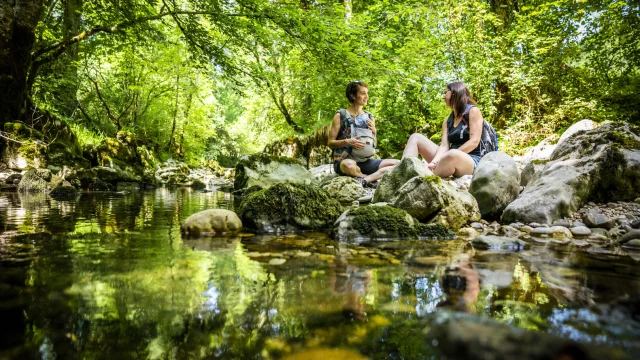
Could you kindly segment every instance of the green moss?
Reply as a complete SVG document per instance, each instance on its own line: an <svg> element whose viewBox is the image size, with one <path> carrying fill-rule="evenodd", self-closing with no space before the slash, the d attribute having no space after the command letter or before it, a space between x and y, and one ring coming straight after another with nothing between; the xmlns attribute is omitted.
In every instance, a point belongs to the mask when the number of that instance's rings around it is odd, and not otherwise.
<svg viewBox="0 0 640 360"><path fill-rule="evenodd" d="M532 162L531 163L535 165L543 165L549 162L551 160L547 159L535 159L530 161Z"/></svg>
<svg viewBox="0 0 640 360"><path fill-rule="evenodd" d="M396 233L403 237L411 237L417 235L411 224L407 221L406 217L407 213L403 210L387 206L366 206L351 210L350 215L354 216L352 223L353 228L364 235L372 234L377 228L392 233Z"/></svg>
<svg viewBox="0 0 640 360"><path fill-rule="evenodd" d="M436 175L427 175L423 177L423 180L427 182L436 182L434 183L439 184L442 182L442 178Z"/></svg>
<svg viewBox="0 0 640 360"><path fill-rule="evenodd" d="M12 138L21 139L33 139L42 140L43 138L42 133L22 123L17 123L9 122L4 124L4 131L9 134Z"/></svg>
<svg viewBox="0 0 640 360"><path fill-rule="evenodd" d="M633 200L638 196L640 187L640 172L635 171L628 166L624 155L620 150L620 146L613 145L607 152L604 158L600 171L599 181L592 193L590 200L598 203L602 203L616 201Z"/></svg>
<svg viewBox="0 0 640 360"><path fill-rule="evenodd" d="M418 236L425 237L431 239L455 239L455 234L444 226L440 224L424 224L420 223L416 225L416 232Z"/></svg>
<svg viewBox="0 0 640 360"><path fill-rule="evenodd" d="M295 218L301 219L305 218L327 223L335 220L341 214L342 209L339 203L334 199L330 198L325 191L314 185L289 184L281 183L264 190L255 191L244 198L239 207L238 212L242 218L249 212L258 216L266 216L272 219L282 219L289 223L294 223Z"/></svg>
<svg viewBox="0 0 640 360"><path fill-rule="evenodd" d="M274 161L278 161L278 162L286 164L290 164L301 165L301 163L298 159L286 157L278 156L274 156L263 153L254 154L240 160L238 165L241 165L251 167L255 164L262 164L266 165Z"/></svg>
<svg viewBox="0 0 640 360"><path fill-rule="evenodd" d="M632 150L636 150L640 149L640 142L633 135L624 133L615 132L611 132L606 135L606 139L614 144L619 146L625 149Z"/></svg>

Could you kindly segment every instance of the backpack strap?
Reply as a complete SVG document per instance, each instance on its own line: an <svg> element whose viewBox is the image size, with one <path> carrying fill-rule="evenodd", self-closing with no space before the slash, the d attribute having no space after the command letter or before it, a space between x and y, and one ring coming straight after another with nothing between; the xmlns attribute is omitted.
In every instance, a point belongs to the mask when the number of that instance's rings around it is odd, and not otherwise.
<svg viewBox="0 0 640 360"><path fill-rule="evenodd" d="M462 121L468 128L469 117L469 113L472 108L476 106L474 105L468 105L463 113Z"/></svg>

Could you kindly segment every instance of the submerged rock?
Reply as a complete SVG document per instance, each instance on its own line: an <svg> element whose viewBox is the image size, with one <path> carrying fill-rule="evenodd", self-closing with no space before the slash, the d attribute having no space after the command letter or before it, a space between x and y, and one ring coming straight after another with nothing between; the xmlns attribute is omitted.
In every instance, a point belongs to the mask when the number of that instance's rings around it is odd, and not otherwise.
<svg viewBox="0 0 640 360"><path fill-rule="evenodd" d="M435 223L440 224L455 231L468 222L480 220L480 213L475 199L466 191L457 189L436 175L420 177L414 177L400 188L390 205L406 211L420 221L426 223Z"/></svg>
<svg viewBox="0 0 640 360"><path fill-rule="evenodd" d="M530 247L530 245L521 240L517 239L499 236L487 235L480 235L473 240L472 244L476 249L487 250L499 250L516 251L520 251L526 249Z"/></svg>
<svg viewBox="0 0 640 360"><path fill-rule="evenodd" d="M190 216L184 221L181 227L181 232L185 235L191 236L212 235L223 235L234 234L240 232L243 226L241 220L235 212L224 209L211 209L207 210L201 211Z"/></svg>
<svg viewBox="0 0 640 360"><path fill-rule="evenodd" d="M238 211L245 226L255 229L259 232L271 232L285 230L316 230L330 227L342 212L339 202L328 195L326 191L314 185L288 184L275 184L269 188L253 192L242 199Z"/></svg>
<svg viewBox="0 0 640 360"><path fill-rule="evenodd" d="M514 200L518 197L520 189L520 177L516 163L509 155L501 152L491 152L482 158L474 172L469 192L473 195L477 202L482 217L492 219L499 218L505 208Z"/></svg>

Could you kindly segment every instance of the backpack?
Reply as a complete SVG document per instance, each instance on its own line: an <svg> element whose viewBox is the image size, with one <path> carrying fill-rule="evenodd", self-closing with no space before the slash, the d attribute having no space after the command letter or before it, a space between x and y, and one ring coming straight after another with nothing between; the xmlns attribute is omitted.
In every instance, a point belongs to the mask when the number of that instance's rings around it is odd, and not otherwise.
<svg viewBox="0 0 640 360"><path fill-rule="evenodd" d="M351 130L350 134L351 137L360 136L359 140L363 141L365 143L365 147L361 149L356 149L349 146L346 147L351 158L357 162L363 162L375 155L375 137L369 128L360 128L355 126L355 120L349 115ZM346 109L340 109L339 111L341 119L341 124L345 118L346 120L347 114ZM372 117L371 113L366 112L368 116L370 120Z"/></svg>
<svg viewBox="0 0 640 360"><path fill-rule="evenodd" d="M483 118L483 125L482 132L479 145L480 149L480 156L483 156L490 152L497 151L499 150L498 141L498 137L497 133L491 124ZM463 114L462 120L464 124L468 128L469 115L469 111L473 106L467 108Z"/></svg>

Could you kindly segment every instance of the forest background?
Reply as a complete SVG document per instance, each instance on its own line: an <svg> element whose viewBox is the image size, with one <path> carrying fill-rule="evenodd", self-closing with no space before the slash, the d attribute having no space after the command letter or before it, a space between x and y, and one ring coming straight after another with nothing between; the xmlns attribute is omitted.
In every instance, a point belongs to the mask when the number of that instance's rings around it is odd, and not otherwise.
<svg viewBox="0 0 640 360"><path fill-rule="evenodd" d="M290 1L266 0L3 0L0 9L0 125L17 121L44 128L47 122L62 120L70 125L82 145L92 145L125 130L163 159L179 157L194 166L214 162L230 167L240 155L261 151L267 143L297 135L310 134L329 124L336 110L347 105L343 90L349 81L359 79L369 83L369 110L376 115L380 150L384 156L398 156L411 132L421 131L439 142L442 121L448 114L440 96L448 81L466 81L486 118L499 130L501 148L512 154L581 120L640 122L640 2L632 0L595 1L581 0L441 0L435 1L391 0ZM12 139L3 131L2 145Z"/></svg>

